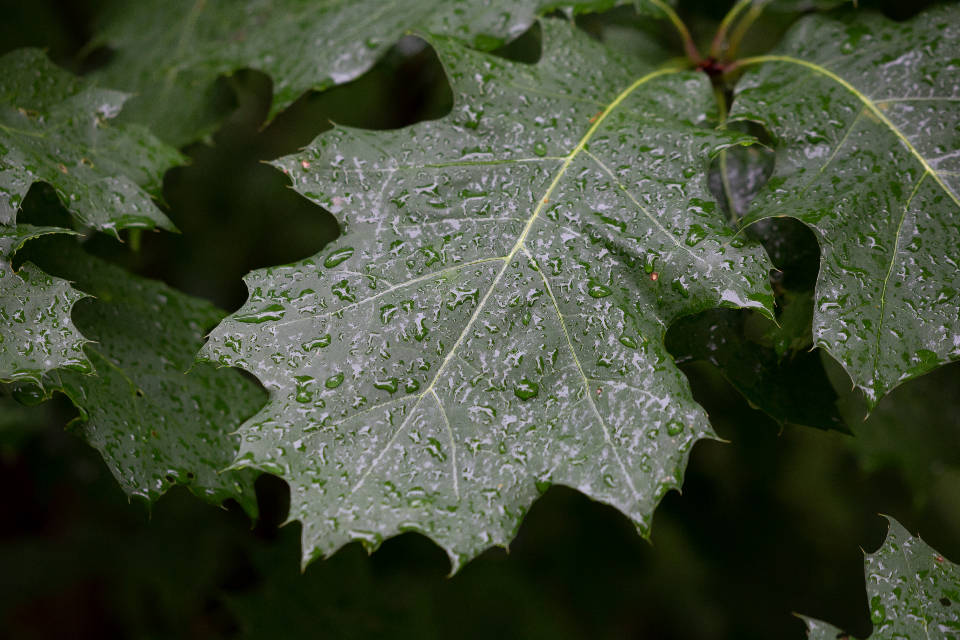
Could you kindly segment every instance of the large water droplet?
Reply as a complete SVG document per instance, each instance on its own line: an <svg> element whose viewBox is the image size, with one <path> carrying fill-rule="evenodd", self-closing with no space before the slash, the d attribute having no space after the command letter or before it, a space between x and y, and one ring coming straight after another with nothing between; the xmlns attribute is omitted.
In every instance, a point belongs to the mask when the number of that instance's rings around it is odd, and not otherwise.
<svg viewBox="0 0 960 640"><path fill-rule="evenodd" d="M324 383L326 387L330 389L334 389L341 385L344 379L344 373L338 373L329 377Z"/></svg>
<svg viewBox="0 0 960 640"><path fill-rule="evenodd" d="M602 298L611 295L613 291L611 288L598 282L591 278L588 284L588 294L594 298Z"/></svg>
<svg viewBox="0 0 960 640"><path fill-rule="evenodd" d="M262 323L270 321L274 321L282 319L284 315L284 307L279 304L272 304L260 310L247 314L238 315L233 318L238 322L245 323Z"/></svg>
<svg viewBox="0 0 960 640"><path fill-rule="evenodd" d="M350 247L344 247L330 253L324 261L323 265L327 268L332 268L349 259L354 253L354 248Z"/></svg>
<svg viewBox="0 0 960 640"><path fill-rule="evenodd" d="M516 387L514 391L516 396L522 400L526 401L537 396L539 392L539 385L536 383L531 381L524 377Z"/></svg>
<svg viewBox="0 0 960 640"><path fill-rule="evenodd" d="M332 339L329 333L321 336L313 340L306 342L301 345L302 350L306 352L312 351L318 348L326 347L330 344Z"/></svg>
<svg viewBox="0 0 960 640"><path fill-rule="evenodd" d="M399 387L399 383L398 378L392 377L387 379L374 381L373 386L378 389L387 391L392 394L392 393L396 392Z"/></svg>

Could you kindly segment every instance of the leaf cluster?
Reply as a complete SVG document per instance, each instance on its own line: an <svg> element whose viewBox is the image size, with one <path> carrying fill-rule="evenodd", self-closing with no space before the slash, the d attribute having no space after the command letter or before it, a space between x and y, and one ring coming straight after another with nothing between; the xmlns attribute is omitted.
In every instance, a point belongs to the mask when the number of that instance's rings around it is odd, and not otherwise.
<svg viewBox="0 0 960 640"><path fill-rule="evenodd" d="M356 540L373 552L387 539L409 530L427 535L447 553L453 573L492 546L508 547L534 502L553 485L567 486L620 511L645 538L663 496L680 487L695 443L718 438L710 413L687 377L709 365L753 407L782 427L841 432L864 470L895 469L911 482L918 504L960 466L955 360L960 359L960 68L960 5L946 2L902 20L838 1L740 0L719 16L662 0L377 2L314 4L284 0L204 2L102 3L80 60L95 68L81 77L54 65L40 49L18 48L0 57L0 382L20 404L39 405L60 393L77 409L70 427L98 451L125 494L153 502L177 483L215 505L232 500L256 519L255 479L263 472L283 478L290 490L289 521L300 521L302 567ZM305 211L325 210L337 227L318 252L248 265L245 302L229 315L209 301L227 297L190 268L179 289L153 277L142 243L151 246L194 224L169 195L189 156L202 165L203 144L225 147L238 138L251 87L261 96L255 140L265 181L288 182ZM893 522L885 546L866 560L874 635L957 633L957 567ZM372 129L344 95L380 74L398 80L406 66L431 66L412 117ZM285 122L314 117L310 137L283 141ZM185 258L186 264L225 250L209 243ZM811 638L838 631L810 620Z"/></svg>

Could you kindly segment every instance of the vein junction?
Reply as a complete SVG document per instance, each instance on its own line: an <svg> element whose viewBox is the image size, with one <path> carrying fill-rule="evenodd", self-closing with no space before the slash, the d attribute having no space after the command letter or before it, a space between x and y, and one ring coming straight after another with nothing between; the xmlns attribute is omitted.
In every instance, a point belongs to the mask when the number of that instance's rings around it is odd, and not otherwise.
<svg viewBox="0 0 960 640"><path fill-rule="evenodd" d="M354 486L353 492L359 489L406 428L417 411L424 397L431 393L435 396L438 406L441 402L434 388L486 305L490 297L507 271L511 263L520 251L526 252L524 244L529 234L551 196L574 161L581 153L608 116L640 87L660 76L677 73L677 69L662 69L642 76L624 90L604 109L571 152L567 156L535 208L510 252L503 259L503 265L493 280L457 339L447 354L429 385L418 395L406 418ZM604 438L612 450L634 497L640 498L626 467L613 444L610 433L589 393L588 380L577 357L555 298L550 294L564 331L571 354L583 379L586 393L604 432Z"/></svg>

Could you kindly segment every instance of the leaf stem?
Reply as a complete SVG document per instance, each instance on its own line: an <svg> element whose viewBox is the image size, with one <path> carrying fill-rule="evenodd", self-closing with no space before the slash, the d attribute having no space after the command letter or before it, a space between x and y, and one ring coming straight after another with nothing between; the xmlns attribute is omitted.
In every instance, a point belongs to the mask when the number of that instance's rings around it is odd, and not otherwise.
<svg viewBox="0 0 960 640"><path fill-rule="evenodd" d="M715 59L720 56L727 37L728 32L736 19L742 11L752 4L755 0L739 0L727 13L722 20L713 39L710 49L710 56Z"/></svg>
<svg viewBox="0 0 960 640"><path fill-rule="evenodd" d="M733 200L732 189L729 178L728 171L728 166L727 149L722 149L719 154L721 185L730 217L735 226L739 221L740 217ZM728 114L727 100L724 88L719 84L714 84L713 91L718 109L719 122L718 127L725 128Z"/></svg>
<svg viewBox="0 0 960 640"><path fill-rule="evenodd" d="M666 16L674 26L681 37L686 55L694 65L699 65L703 59L693 40L691 35L687 27L670 5L663 0L650 0L652 4L658 7Z"/></svg>
<svg viewBox="0 0 960 640"><path fill-rule="evenodd" d="M751 5L750 9L731 34L726 52L727 59L733 59L736 55L738 49L745 35L763 12L769 0L758 0Z"/></svg>

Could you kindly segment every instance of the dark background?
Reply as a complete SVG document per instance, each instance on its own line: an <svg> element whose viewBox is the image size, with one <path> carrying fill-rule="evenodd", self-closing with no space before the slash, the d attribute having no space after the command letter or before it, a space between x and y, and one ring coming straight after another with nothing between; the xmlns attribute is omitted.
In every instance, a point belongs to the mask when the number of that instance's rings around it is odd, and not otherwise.
<svg viewBox="0 0 960 640"><path fill-rule="evenodd" d="M449 579L446 555L425 537L409 533L390 540L370 557L355 543L299 573L299 524L277 529L287 513L287 486L269 475L257 481L263 517L252 524L235 504L218 510L176 488L151 507L127 500L95 452L63 427L76 413L63 398L29 409L0 396L0 638L418 637L541 638L803 638L803 624L791 612L825 619L863 638L872 632L863 577L863 552L879 548L887 528L880 512L895 517L954 562L960 560L960 362L895 390L883 406L905 418L890 429L893 455L866 455L850 435L777 424L753 408L709 365L694 362L683 369L724 442L699 442L690 459L682 494L670 493L656 511L651 542L643 541L620 513L563 487L552 488L531 510L509 552L491 549ZM219 81L229 119L213 139L184 148L192 164L169 171L164 179L164 209L183 234L145 233L136 244L96 235L87 250L233 311L247 296L240 277L252 269L294 261L317 252L339 232L333 216L289 190L285 176L260 161L290 153L323 131L330 120L372 128L391 128L445 115L451 95L434 55L418 41L406 40L359 80L330 91L306 95L266 127L270 78L249 69ZM46 47L53 60L78 73L109 62L110 51L83 51L99 12L97 1L0 2L0 52L27 45ZM700 40L707 40L727 6L705 1L680 4L680 12ZM537 58L536 29L500 53L530 62ZM775 41L792 16L770 17L757 27L759 48ZM582 26L598 34L608 22L631 24L629 12L583 18ZM889 3L879 7L901 20L928 3ZM908 454L933 448L939 457L918 471ZM928 405L922 416L910 416L919 399Z"/></svg>

